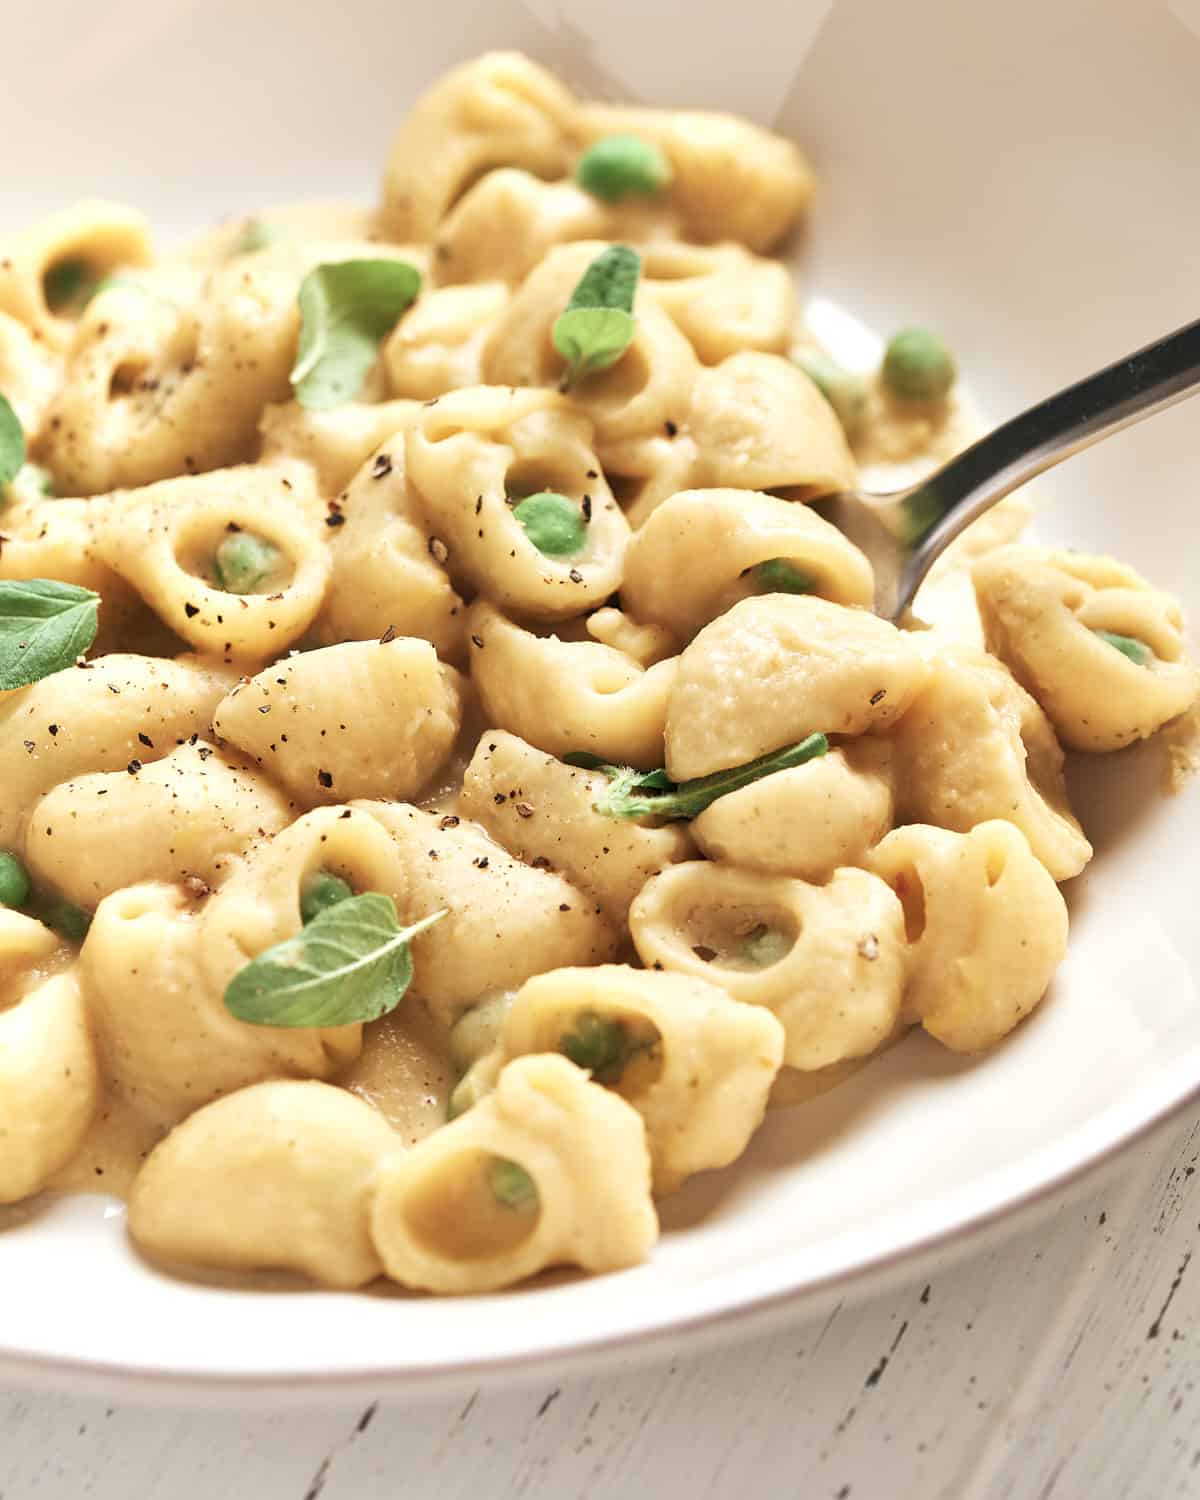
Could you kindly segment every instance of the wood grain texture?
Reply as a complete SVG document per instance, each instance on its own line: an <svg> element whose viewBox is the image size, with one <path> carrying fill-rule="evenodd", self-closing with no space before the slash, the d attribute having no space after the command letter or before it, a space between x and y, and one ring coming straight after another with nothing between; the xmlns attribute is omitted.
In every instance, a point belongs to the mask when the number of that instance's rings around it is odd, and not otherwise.
<svg viewBox="0 0 1200 1500"><path fill-rule="evenodd" d="M0 1391L0 1497L4 1500L130 1500L383 1500L730 1500L744 1496L813 1500L1150 1500L1200 1495L1200 1353L1194 1335L1200 1310L1200 1192L1195 1188L1200 1121L1131 1158L1124 1175L1082 1199L1064 1204L1039 1227L895 1290L751 1342L569 1383L474 1392L454 1401L410 1409L395 1400L275 1416L176 1412Z"/></svg>

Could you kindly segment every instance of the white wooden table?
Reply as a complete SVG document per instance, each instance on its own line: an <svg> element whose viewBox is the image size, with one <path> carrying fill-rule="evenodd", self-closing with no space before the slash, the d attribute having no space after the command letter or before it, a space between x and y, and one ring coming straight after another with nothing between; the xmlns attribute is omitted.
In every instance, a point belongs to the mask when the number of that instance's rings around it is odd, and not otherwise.
<svg viewBox="0 0 1200 1500"><path fill-rule="evenodd" d="M0 1500L464 1500L1007 1500L1155 1500L1200 1495L1200 1259L1197 1119L1132 1156L1120 1177L1057 1208L1040 1226L966 1261L935 1268L910 1284L756 1340L596 1377L466 1393L461 1399L411 1408L396 1399L272 1415L139 1408L128 1404L0 1391Z"/></svg>

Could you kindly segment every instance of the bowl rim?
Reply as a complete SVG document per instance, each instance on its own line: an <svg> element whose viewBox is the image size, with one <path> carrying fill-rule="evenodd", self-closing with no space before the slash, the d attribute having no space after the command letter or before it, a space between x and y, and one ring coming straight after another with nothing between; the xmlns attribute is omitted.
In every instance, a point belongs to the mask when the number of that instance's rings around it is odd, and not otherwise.
<svg viewBox="0 0 1200 1500"><path fill-rule="evenodd" d="M685 1339L690 1353L819 1313L822 1305L875 1293L898 1281L917 1278L922 1264L946 1253L959 1260L979 1248L984 1237L1007 1239L1048 1211L1065 1192L1074 1196L1165 1130L1200 1099L1200 1051L1176 1058L1164 1098L1163 1079L1148 1079L1134 1095L1051 1142L1034 1159L1043 1169L1034 1173L1028 1165L996 1167L973 1182L821 1243L823 1257L837 1261L836 1268L788 1281L786 1252L749 1268L706 1278L683 1291L682 1298L709 1304L680 1310L674 1298L639 1299L630 1326L579 1336L541 1336L522 1349L474 1358L397 1364L333 1365L328 1371L269 1372L143 1364L0 1347L0 1377L22 1386L85 1395L116 1394L157 1406L190 1401L220 1408L231 1397L273 1404L310 1405L327 1399L373 1393L416 1400L439 1398L502 1378L530 1383L559 1373L599 1373L615 1360L649 1363L669 1344L674 1354ZM898 1231L914 1215L930 1225L906 1238ZM887 1225L891 1247L869 1249ZM1102 1137L1081 1154L1084 1137ZM1027 1186L1005 1188L1019 1174ZM1142 1098L1163 1100L1147 1111Z"/></svg>

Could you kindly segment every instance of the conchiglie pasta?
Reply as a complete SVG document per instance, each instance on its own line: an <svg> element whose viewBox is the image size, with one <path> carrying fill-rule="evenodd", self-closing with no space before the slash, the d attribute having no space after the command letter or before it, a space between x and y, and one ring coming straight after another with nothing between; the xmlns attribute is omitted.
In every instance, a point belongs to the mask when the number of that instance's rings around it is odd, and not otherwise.
<svg viewBox="0 0 1200 1500"><path fill-rule="evenodd" d="M1061 750L1048 720L1037 704L998 661L982 652L934 641L930 644L931 670L920 693L899 726L894 740L898 822L925 822L963 833L990 819L1004 818L1022 831L1034 853L1057 881L1079 874L1093 851L1068 803Z"/></svg>
<svg viewBox="0 0 1200 1500"><path fill-rule="evenodd" d="M428 639L442 656L455 660L463 654L465 609L431 543L406 482L405 439L406 419L391 438L366 458L344 492L332 503L327 521L331 574L323 610L314 630L323 642L378 639L390 634Z"/></svg>
<svg viewBox="0 0 1200 1500"><path fill-rule="evenodd" d="M650 1163L642 1119L632 1107L561 1057L540 1056L515 1059L500 1075L495 1092L467 1114L381 1167L372 1209L372 1237L389 1276L407 1287L445 1293L486 1292L516 1283L551 1265L572 1264L591 1271L615 1270L644 1260L657 1238L658 1227L650 1190Z"/></svg>
<svg viewBox="0 0 1200 1500"><path fill-rule="evenodd" d="M63 387L49 411L42 456L66 494L95 494L235 464L253 457L259 420L265 404L287 398L298 333L297 277L290 271L235 263L214 273L179 301L149 287L118 282L95 297L82 316L69 351Z"/></svg>
<svg viewBox="0 0 1200 1500"><path fill-rule="evenodd" d="M662 503L636 532L627 551L621 601L637 619L664 625L685 640L736 602L752 595L778 591L779 572L786 572L789 592L809 592L838 604L871 608L874 594L873 570L866 556L834 526L806 508L759 492L731 489L681 491ZM762 564L789 564L786 570L763 568Z"/></svg>
<svg viewBox="0 0 1200 1500"><path fill-rule="evenodd" d="M135 760L143 764L166 754L191 736L209 733L213 709L232 684L233 674L218 664L185 658L174 661L113 654L81 667L69 668L23 689L0 695L0 784L5 788L0 803L0 848L15 847L33 806L51 788L86 773L125 769Z"/></svg>
<svg viewBox="0 0 1200 1500"><path fill-rule="evenodd" d="M863 736L802 765L775 773L719 798L690 823L690 831L698 847L710 859L755 870L823 883L838 867L861 864L870 850L892 827L894 808L891 743L885 738Z"/></svg>
<svg viewBox="0 0 1200 1500"><path fill-rule="evenodd" d="M520 166L547 177L561 175L567 164L569 134L573 129L576 107L568 91L548 72L517 52L492 52L453 68L419 99L392 142L384 177L380 222L385 235L396 240L429 241L448 210L485 171L498 166Z"/></svg>
<svg viewBox="0 0 1200 1500"><path fill-rule="evenodd" d="M410 923L444 908L449 914L413 940L414 977L410 994L426 1003L436 1019L449 1026L484 995L509 988L548 968L604 962L616 955L618 937L598 903L556 872L528 866L511 856L478 825L456 814L436 815L402 803L376 802L357 804L390 834L407 877L407 891L400 908L402 920Z"/></svg>
<svg viewBox="0 0 1200 1500"><path fill-rule="evenodd" d="M466 192L441 223L434 246L434 274L440 283L451 284L498 280L510 284L521 282L554 246L580 240L636 243L661 240L669 246L677 218L658 201L635 197L608 203L586 192L571 180L545 181L519 168L499 168L486 174Z"/></svg>
<svg viewBox="0 0 1200 1500"><path fill-rule="evenodd" d="M33 807L25 837L25 856L34 877L79 906L90 910L115 890L153 880L175 882L189 880L203 888L220 883L234 858L260 837L282 831L296 812L270 781L206 742L192 739L158 760L150 761L136 768L92 773L59 784ZM98 847L95 829L107 823L121 831L119 838Z"/></svg>
<svg viewBox="0 0 1200 1500"><path fill-rule="evenodd" d="M313 622L324 600L330 566L310 470L299 464L284 469L247 466L164 482L109 497L95 505L95 554L134 587L161 619L197 650L258 660L283 653ZM251 592L233 593L220 585L216 556L222 543L241 532L265 542L273 549L273 564Z"/></svg>
<svg viewBox="0 0 1200 1500"><path fill-rule="evenodd" d="M399 323L384 345L383 354L390 386L394 396L425 400L462 387L477 385L482 382L481 359L483 346L492 325L507 301L508 291L502 283L490 281L472 285L439 288L426 293Z"/></svg>
<svg viewBox="0 0 1200 1500"><path fill-rule="evenodd" d="M744 763L817 732L853 735L884 731L898 721L920 691L930 671L912 637L865 610L851 609L816 597L774 594L743 600L704 628L683 652L668 703L666 738L667 770L675 780L690 779Z"/></svg>
<svg viewBox="0 0 1200 1500"><path fill-rule="evenodd" d="M430 642L399 636L391 641L349 642L308 652L274 665L238 685L214 710L214 733L249 756L304 806L358 797L411 798L433 778L450 753L462 722L462 690L457 672L441 664Z"/></svg>
<svg viewBox="0 0 1200 1500"><path fill-rule="evenodd" d="M22 322L8 313L0 311L0 388L12 407L28 440L36 437L57 388L59 372L57 360Z"/></svg>
<svg viewBox="0 0 1200 1500"><path fill-rule="evenodd" d="M25 994L63 967L74 954L57 934L39 920L7 907L0 907L0 1013L19 1002Z"/></svg>
<svg viewBox="0 0 1200 1500"><path fill-rule="evenodd" d="M698 364L690 345L647 287L639 285L634 302L635 333L629 346L612 367L577 378L571 392L572 401L594 424L597 453L607 466L609 447L663 432L667 423L681 424L685 418ZM483 378L490 384L519 386L558 386L566 366L552 341L553 325L591 261L608 247L602 241L558 246L531 272L494 325L483 349Z"/></svg>
<svg viewBox="0 0 1200 1500"><path fill-rule="evenodd" d="M789 1066L809 1071L873 1052L895 1032L907 970L902 905L882 879L859 869L840 869L825 886L702 862L674 865L649 881L630 909L630 928L640 958L646 966L690 975L722 987L737 1001L768 1007L783 1025L786 1037L783 1059Z"/></svg>
<svg viewBox="0 0 1200 1500"><path fill-rule="evenodd" d="M739 1003L715 985L686 975L642 971L618 964L584 969L562 969L537 976L522 986L505 1017L499 1049L500 1067L521 1055L560 1052L591 1071L592 1077L627 1100L644 1119L656 1194L673 1191L691 1173L727 1166L741 1155L763 1118L771 1085L780 1067L784 1046L784 1029L767 1010Z"/></svg>
<svg viewBox="0 0 1200 1500"><path fill-rule="evenodd" d="M1167 721L1188 710L1200 693L1200 674L1185 653L1182 613L1176 600L1152 588L1137 572L1111 559L1034 547L1008 546L986 554L974 565L973 578L989 649L1008 665L1022 685L1039 701L1063 744L1085 751L1113 751L1153 733ZM1116 634L1144 648L1144 660L1134 660L1096 632Z"/></svg>
<svg viewBox="0 0 1200 1500"><path fill-rule="evenodd" d="M22 230L0 238L0 311L20 321L49 349L61 351L72 341L77 300L91 287L122 266L141 266L151 261L152 249L146 218L121 204L89 199ZM72 287L72 295L64 297L65 306L57 306L56 284Z"/></svg>
<svg viewBox="0 0 1200 1500"><path fill-rule="evenodd" d="M603 775L569 766L511 734L498 730L485 731L465 772L459 806L519 859L557 870L598 901L615 923L625 923L631 901L651 875L694 854L688 832L679 824L655 828L598 816L592 806L607 783Z"/></svg>
<svg viewBox="0 0 1200 1500"><path fill-rule="evenodd" d="M687 429L698 451L694 485L784 491L788 498L803 500L856 488L857 470L840 423L828 401L808 376L789 360L775 354L748 351L732 355L719 364L702 370L694 383L686 419Z"/></svg>
<svg viewBox="0 0 1200 1500"><path fill-rule="evenodd" d="M311 465L315 469L318 492L327 497L346 488L365 462L386 441L419 418L421 407L418 401L394 400L379 403L349 402L330 409L311 409L294 402L265 406L259 427L261 462L268 464L298 460ZM392 449L402 458L402 442L397 442Z"/></svg>
<svg viewBox="0 0 1200 1500"><path fill-rule="evenodd" d="M701 246L665 240L651 243L642 249L645 285L690 342L697 356L705 365L715 365L731 355L747 350L786 354L792 339L797 316L795 287L787 268L780 262L753 256L736 244Z"/></svg>
<svg viewBox="0 0 1200 1500"><path fill-rule="evenodd" d="M603 600L619 586L629 527L612 497L591 447L591 426L563 397L547 392L478 387L441 398L426 409L423 421L406 435L407 480L431 534L430 547L444 556L451 577L460 577L501 606L543 620L571 618ZM545 491L559 493L578 506L586 537L578 554L548 557L535 546L512 510L522 497Z"/></svg>
<svg viewBox="0 0 1200 1500"><path fill-rule="evenodd" d="M509 730L554 755L586 750L612 762L648 768L661 764L668 698L677 671L674 658L645 669L623 652L594 641L564 641L555 636L538 636L510 622L490 605L482 602L473 605L468 617L472 678L488 721Z"/></svg>
<svg viewBox="0 0 1200 1500"><path fill-rule="evenodd" d="M590 103L579 110L578 130L584 142L589 144L612 134L629 133L657 144L667 157L673 174L665 201L680 215L686 238L702 241L734 239L755 252L769 251L793 227L809 203L815 183L811 169L795 144L733 115L710 111L672 110Z"/></svg>
<svg viewBox="0 0 1200 1500"><path fill-rule="evenodd" d="M1040 1002L1066 950L1068 922L1066 905L1052 877L1033 854L1023 834L1010 823L998 820L981 823L964 835L915 823L892 832L869 857L868 866L891 885L903 903L911 958L904 1012L952 1050L971 1054L996 1044Z"/></svg>
<svg viewBox="0 0 1200 1500"><path fill-rule="evenodd" d="M138 1248L157 1260L225 1270L287 1269L304 1273L325 1286L348 1289L364 1285L383 1271L369 1233L369 1205L380 1166L401 1144L379 1113L344 1090L320 1082L291 1080L259 1083L206 1106L176 1127L152 1152L135 1180L129 1203L129 1231Z"/></svg>
<svg viewBox="0 0 1200 1500"><path fill-rule="evenodd" d="M352 1058L358 1041L335 1032L253 1026L237 1020L223 1006L224 985L212 985L203 959L206 934L193 900L178 886L152 883L120 889L100 903L84 947L80 969L91 1023L97 1037L104 1081L113 1096L156 1131L165 1131L203 1105L250 1084L269 1078L305 1076L327 1077Z"/></svg>
<svg viewBox="0 0 1200 1500"><path fill-rule="evenodd" d="M79 1148L97 1107L100 1092L95 1053L77 980L72 972L48 979L10 1009L0 1012L0 1204L16 1202L41 1190Z"/></svg>
<svg viewBox="0 0 1200 1500"><path fill-rule="evenodd" d="M95 537L96 508L86 500L42 500L13 504L3 515L4 534L0 549L0 580L52 579L90 589L100 595L97 635L92 650L97 655L126 650L165 655L178 648L178 640L160 623L131 586L121 578L100 558Z"/></svg>

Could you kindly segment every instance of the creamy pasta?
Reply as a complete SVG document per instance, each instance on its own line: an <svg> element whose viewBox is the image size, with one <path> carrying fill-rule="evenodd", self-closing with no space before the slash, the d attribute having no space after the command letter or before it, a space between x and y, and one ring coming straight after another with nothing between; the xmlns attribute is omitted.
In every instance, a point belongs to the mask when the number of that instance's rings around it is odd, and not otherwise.
<svg viewBox="0 0 1200 1500"><path fill-rule="evenodd" d="M375 208L311 202L266 208L163 255L135 210L88 201L2 240L0 277L0 1204L86 1186L127 1196L129 1233L143 1255L180 1271L285 1271L343 1290L386 1277L413 1291L456 1294L502 1289L555 1265L614 1272L653 1253L659 1198L743 1155L771 1106L813 1098L915 1027L960 1054L996 1046L1043 1000L1068 943L1065 883L1093 854L1068 798L1063 751L1116 752L1187 713L1200 692L1177 602L1115 560L1024 544L1020 502L978 524L944 559L902 627L876 617L871 563L818 506L887 463L938 462L973 430L950 349L926 329L902 329L872 372L844 369L807 329L781 245L803 218L815 179L798 147L733 116L591 103L517 53L459 64L418 101L392 143Z"/></svg>

